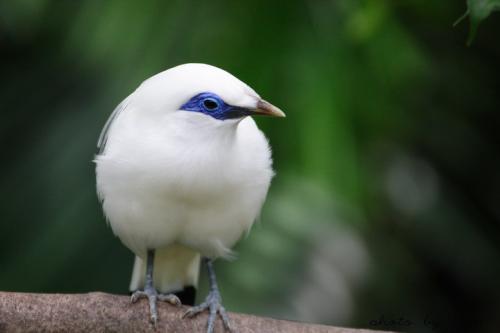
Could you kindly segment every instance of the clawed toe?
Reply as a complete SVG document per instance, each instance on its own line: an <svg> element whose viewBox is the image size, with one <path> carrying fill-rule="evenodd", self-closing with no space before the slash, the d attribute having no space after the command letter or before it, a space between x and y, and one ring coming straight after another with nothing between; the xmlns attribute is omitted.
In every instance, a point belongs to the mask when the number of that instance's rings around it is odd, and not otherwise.
<svg viewBox="0 0 500 333"><path fill-rule="evenodd" d="M141 298L147 298L149 302L150 310L150 320L156 328L158 318L157 305L157 301L165 301L177 306L181 305L181 302L178 297L173 294L161 294L157 292L155 288L145 288L145 290L138 290L134 292L131 296L131 302L133 303L137 302Z"/></svg>
<svg viewBox="0 0 500 333"><path fill-rule="evenodd" d="M192 317L206 310L210 311L207 323L207 333L213 333L215 321L218 313L222 320L224 327L227 331L232 332L232 328L230 324L229 318L222 304L222 300L220 295L216 281L215 272L212 263L213 259L204 258L204 262L206 263L209 276L210 287L210 291L207 296L204 302L198 305L193 307L184 313L183 317Z"/></svg>
<svg viewBox="0 0 500 333"><path fill-rule="evenodd" d="M139 290L136 291L132 293L130 300L132 304L133 303L137 302L140 298L147 297L147 296L146 292Z"/></svg>
<svg viewBox="0 0 500 333"><path fill-rule="evenodd" d="M207 333L212 333L214 329L215 321L218 313L222 320L225 329L231 333L232 329L230 325L229 318L224 308L221 304L220 297L218 294L212 294L211 292L208 296L206 301L198 305L191 308L184 313L183 318L189 318L193 317L206 310L210 311L209 312L209 316L207 324Z"/></svg>
<svg viewBox="0 0 500 333"><path fill-rule="evenodd" d="M176 306L180 306L182 304L180 300L176 295L172 294L158 294L158 296L157 296L159 301L164 301Z"/></svg>
<svg viewBox="0 0 500 333"><path fill-rule="evenodd" d="M195 306L194 306L188 310L183 314L183 318L189 318L193 317L201 312L202 312L208 308L208 304L205 302Z"/></svg>

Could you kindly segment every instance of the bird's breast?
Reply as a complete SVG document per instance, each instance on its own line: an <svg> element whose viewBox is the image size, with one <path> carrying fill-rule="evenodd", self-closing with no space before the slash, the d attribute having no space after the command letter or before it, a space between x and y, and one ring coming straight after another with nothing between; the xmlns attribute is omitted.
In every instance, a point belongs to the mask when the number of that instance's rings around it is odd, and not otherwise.
<svg viewBox="0 0 500 333"><path fill-rule="evenodd" d="M125 142L125 138L111 149L97 158L97 173L98 189L104 201L104 207L113 229L123 239L133 239L127 242L157 247L176 239L207 254L221 254L236 241L244 230L248 229L258 214L265 197L273 173L267 141L252 121L243 125L243 132L213 133L209 131L190 133L175 131L158 132L150 131Z"/></svg>
<svg viewBox="0 0 500 333"><path fill-rule="evenodd" d="M157 137L153 136L149 138L149 142L143 144L144 148L138 151L141 156L137 156L134 160L139 161L144 168L142 171L144 180L149 182L148 186L175 198L201 204L226 197L234 192L238 192L257 179L260 173L265 173L263 169L270 168L270 158L266 140L253 140L248 141L249 137L242 137L238 131L239 126L214 126L210 123L203 126L186 125L180 126ZM255 127L251 135L262 136L259 130ZM211 118L207 121L213 122ZM248 125L243 124L243 128Z"/></svg>

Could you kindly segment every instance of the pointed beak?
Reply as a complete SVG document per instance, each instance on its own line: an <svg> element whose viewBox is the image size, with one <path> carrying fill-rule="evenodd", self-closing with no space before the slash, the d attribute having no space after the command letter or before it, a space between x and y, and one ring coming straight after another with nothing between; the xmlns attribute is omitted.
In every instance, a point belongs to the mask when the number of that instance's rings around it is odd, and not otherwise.
<svg viewBox="0 0 500 333"><path fill-rule="evenodd" d="M256 115L264 115L276 117L286 117L285 113L277 107L262 99L257 102L257 108L252 110L252 113Z"/></svg>

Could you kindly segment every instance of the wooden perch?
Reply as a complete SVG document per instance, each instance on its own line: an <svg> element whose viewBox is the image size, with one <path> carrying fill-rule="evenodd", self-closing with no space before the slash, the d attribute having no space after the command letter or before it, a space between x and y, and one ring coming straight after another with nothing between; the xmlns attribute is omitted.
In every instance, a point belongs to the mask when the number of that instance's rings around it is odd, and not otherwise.
<svg viewBox="0 0 500 333"><path fill-rule="evenodd" d="M9 332L157 332L205 332L206 326L207 314L203 314L191 319L183 319L182 315L188 307L176 307L162 302L158 302L159 320L156 331L149 321L149 308L145 299L140 300L135 304L131 304L129 297L96 292L85 294L45 294L0 292L0 333ZM329 333L367 333L376 331L341 328L287 321L234 313L229 314L235 332L243 333L258 332L280 332L293 333L297 332L312 333L322 332ZM215 332L225 332L218 318Z"/></svg>

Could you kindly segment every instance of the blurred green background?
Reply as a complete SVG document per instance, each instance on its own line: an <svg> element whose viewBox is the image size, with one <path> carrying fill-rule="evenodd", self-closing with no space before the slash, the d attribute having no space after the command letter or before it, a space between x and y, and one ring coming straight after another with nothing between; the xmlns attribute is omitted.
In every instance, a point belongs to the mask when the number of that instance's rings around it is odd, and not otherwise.
<svg viewBox="0 0 500 333"><path fill-rule="evenodd" d="M271 2L267 1L38 1L20 0L0 3L0 126L2 161L0 168L0 290L43 292L85 292L98 290L126 294L134 257L107 228L95 191L93 158L98 134L113 108L146 78L169 67L186 62L206 62L230 71L288 114L286 120L256 119L272 143L277 174L259 222L237 247L238 260L215 263L225 304L229 310L297 320L345 326L418 332L498 332L500 324L500 205L499 111L500 101L500 20L494 16L482 22L475 41L467 48L468 25L465 21L453 28L451 24L467 10L465 0L419 1L360 0ZM207 287L202 279L202 297Z"/></svg>

